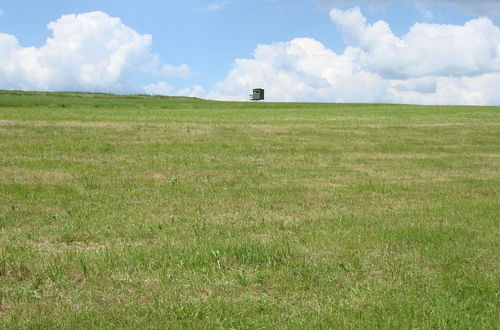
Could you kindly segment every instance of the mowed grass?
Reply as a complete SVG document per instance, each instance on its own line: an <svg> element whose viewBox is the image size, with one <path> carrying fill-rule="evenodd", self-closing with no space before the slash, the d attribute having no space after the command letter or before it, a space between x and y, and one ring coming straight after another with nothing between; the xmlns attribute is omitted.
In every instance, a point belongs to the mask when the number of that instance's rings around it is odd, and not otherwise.
<svg viewBox="0 0 500 330"><path fill-rule="evenodd" d="M197 99L87 94L1 92L0 101L0 322L2 328L344 328L499 328L500 107L449 107L353 104L243 103L205 101Z"/></svg>

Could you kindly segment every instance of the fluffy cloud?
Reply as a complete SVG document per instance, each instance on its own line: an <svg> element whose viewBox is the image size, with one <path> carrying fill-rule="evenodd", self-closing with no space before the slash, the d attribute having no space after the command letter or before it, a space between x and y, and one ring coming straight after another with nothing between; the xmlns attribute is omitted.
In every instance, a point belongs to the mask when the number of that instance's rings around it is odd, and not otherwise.
<svg viewBox="0 0 500 330"><path fill-rule="evenodd" d="M225 80L217 84L216 90L209 94L209 98L240 100L252 87L261 87L266 88L269 99L287 101L373 101L382 99L385 88L385 82L377 74L365 71L355 61L356 54L348 50L344 55L338 55L326 48L318 41L308 38L298 38L289 42L258 46L254 54L254 59L236 59L235 67L229 74ZM362 89L370 93L359 93Z"/></svg>
<svg viewBox="0 0 500 330"><path fill-rule="evenodd" d="M196 85L191 87L186 87L179 90L176 93L177 96L199 97L202 98L206 96L206 93L204 88L200 85Z"/></svg>
<svg viewBox="0 0 500 330"><path fill-rule="evenodd" d="M153 84L144 87L144 91L148 94L153 95L169 95L173 90L173 89L167 82L161 81L160 82Z"/></svg>
<svg viewBox="0 0 500 330"><path fill-rule="evenodd" d="M381 21L368 25L359 8L344 11L335 9L329 14L349 45L342 54L337 54L323 46L320 42L307 38L295 39L289 42L258 46L252 59L237 59L233 69L223 81L219 82L209 97L220 99L242 99L252 87L266 88L268 98L272 100L297 101L318 101L391 102L437 104L500 104L500 94L493 86L498 86L500 79L500 30L487 17L471 20L462 26L429 24L417 24L402 38L395 36L386 22Z"/></svg>
<svg viewBox="0 0 500 330"><path fill-rule="evenodd" d="M134 91L136 87L131 84L131 76L138 72L146 72L163 76L184 76L190 73L190 69L185 64L179 67L167 66L159 67L159 62L156 55L151 52L152 37L146 34L142 35L123 24L119 18L113 18L102 12L97 11L76 15L64 15L56 21L49 23L47 27L52 31L52 35L41 48L29 47L21 47L14 36L6 34L0 34L0 89L57 90L107 91L118 92Z"/></svg>
<svg viewBox="0 0 500 330"><path fill-rule="evenodd" d="M166 81L161 81L144 87L144 93L151 95L170 95L174 94L177 96L198 97L202 98L206 96L206 93L204 89L201 85L194 85L196 86L182 88L174 92L174 90Z"/></svg>
<svg viewBox="0 0 500 330"><path fill-rule="evenodd" d="M392 33L388 24L381 20L369 26L359 9L355 9L344 11L333 9L330 15L341 31L346 41L349 45L358 49L359 59L369 71L374 71L386 78L403 78L433 76L471 76L500 70L500 29L493 24L488 18L481 18L469 21L463 26L428 24L415 24L401 40Z"/></svg>

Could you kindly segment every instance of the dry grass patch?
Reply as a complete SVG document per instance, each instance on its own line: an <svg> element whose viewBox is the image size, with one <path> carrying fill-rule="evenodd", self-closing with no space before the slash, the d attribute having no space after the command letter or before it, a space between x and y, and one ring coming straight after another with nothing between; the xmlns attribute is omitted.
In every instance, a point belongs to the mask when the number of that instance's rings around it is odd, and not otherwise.
<svg viewBox="0 0 500 330"><path fill-rule="evenodd" d="M0 168L0 183L10 183L23 184L27 185L41 183L50 185L57 184L71 184L75 180L75 176L71 173L59 171L49 171L28 169L18 168Z"/></svg>
<svg viewBox="0 0 500 330"><path fill-rule="evenodd" d="M100 128L123 129L131 129L134 125L128 123L106 122L87 122L65 121L32 121L10 120L0 120L0 126L18 126L41 127L63 127L86 128Z"/></svg>

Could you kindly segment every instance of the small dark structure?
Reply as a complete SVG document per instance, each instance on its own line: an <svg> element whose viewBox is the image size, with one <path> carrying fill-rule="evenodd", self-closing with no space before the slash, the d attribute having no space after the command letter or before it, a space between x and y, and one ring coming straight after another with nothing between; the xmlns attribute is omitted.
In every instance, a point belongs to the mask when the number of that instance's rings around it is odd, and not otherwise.
<svg viewBox="0 0 500 330"><path fill-rule="evenodd" d="M259 101L264 100L264 89L258 88L254 88L252 94L249 95L251 101Z"/></svg>

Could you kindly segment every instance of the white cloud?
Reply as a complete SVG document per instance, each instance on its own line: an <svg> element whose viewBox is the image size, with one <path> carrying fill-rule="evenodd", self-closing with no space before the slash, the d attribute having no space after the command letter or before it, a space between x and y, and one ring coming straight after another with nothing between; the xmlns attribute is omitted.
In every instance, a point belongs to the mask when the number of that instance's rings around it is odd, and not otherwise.
<svg viewBox="0 0 500 330"><path fill-rule="evenodd" d="M196 97L203 98L207 95L204 89L201 85L196 85L191 87L186 87L179 90L176 93L177 96L181 96Z"/></svg>
<svg viewBox="0 0 500 330"><path fill-rule="evenodd" d="M154 95L170 95L173 89L167 82L162 81L157 83L149 85L145 87L144 86L144 90L147 94Z"/></svg>
<svg viewBox="0 0 500 330"><path fill-rule="evenodd" d="M459 77L432 77L436 86L435 91L427 93L410 89L405 90L400 88L402 86L395 86L388 92L393 93L394 100L403 103L430 104L451 104L474 105L500 105L500 95L498 92L498 87L500 80L500 73L496 72L471 77L467 76Z"/></svg>
<svg viewBox="0 0 500 330"><path fill-rule="evenodd" d="M5 12L0 8L0 16L4 15Z"/></svg>
<svg viewBox="0 0 500 330"><path fill-rule="evenodd" d="M258 46L254 53L254 59L236 59L235 67L229 74L224 81L218 83L215 90L209 94L208 98L242 100L254 86L265 88L269 100L292 101L375 101L383 99L383 93L386 88L385 83L381 77L374 73L363 71L360 65L355 62L355 54L348 49L344 55L338 55L326 48L318 41L308 38L298 38L289 42Z"/></svg>
<svg viewBox="0 0 500 330"><path fill-rule="evenodd" d="M179 96L198 97L202 98L206 96L206 93L203 87L199 85L194 85L196 86L182 88L174 92L174 90L166 81L161 81L144 87L144 93L152 95L174 95Z"/></svg>
<svg viewBox="0 0 500 330"><path fill-rule="evenodd" d="M168 65L170 64L166 64L161 67L157 68L153 70L153 73L158 76L168 78L166 77L179 78L186 79L191 77L194 74L191 68L186 64L182 64L178 66Z"/></svg>
<svg viewBox="0 0 500 330"><path fill-rule="evenodd" d="M341 31L348 45L342 54L337 54L316 40L305 38L295 39L289 42L257 46L252 59L238 59L226 78L207 96L218 99L244 99L252 87L266 88L266 97L270 100L291 101L392 102L434 104L500 104L500 93L496 90L500 82L500 30L487 18L473 19L462 26L416 23L407 34L400 38L393 34L388 24L384 21L368 24L358 8L343 11L337 9L331 10L331 18Z"/></svg>
<svg viewBox="0 0 500 330"><path fill-rule="evenodd" d="M70 90L126 92L139 90L132 82L132 76L138 72L154 73L158 72L165 76L172 75L185 76L191 71L186 64L179 67L167 66L159 67L157 56L151 52L152 37L147 34L142 35L122 23L120 19L111 17L100 11L78 14L65 15L46 26L52 31L52 35L41 48L31 47L22 47L14 36L6 34L0 34L0 89L49 90Z"/></svg>
<svg viewBox="0 0 500 330"><path fill-rule="evenodd" d="M477 75L500 70L500 28L496 27L489 18L481 18L472 20L461 26L418 23L413 26L408 33L401 38L396 37L391 31L389 25L383 21L379 21L371 25L367 24L358 7L345 11L333 9L330 15L342 33L347 43L358 50L359 60L367 69L378 73L385 78L403 78L433 76L452 76Z"/></svg>

